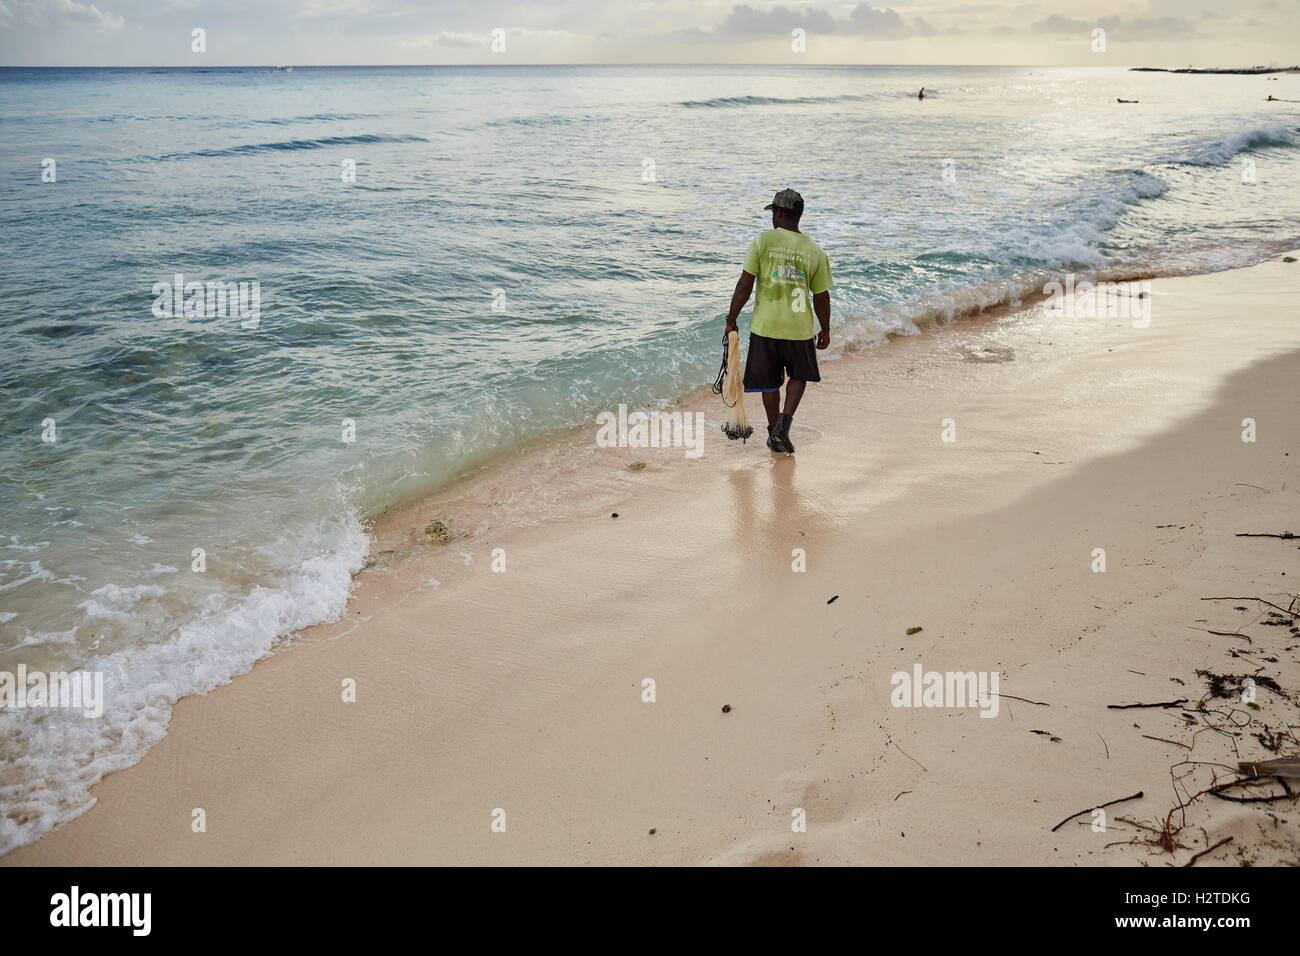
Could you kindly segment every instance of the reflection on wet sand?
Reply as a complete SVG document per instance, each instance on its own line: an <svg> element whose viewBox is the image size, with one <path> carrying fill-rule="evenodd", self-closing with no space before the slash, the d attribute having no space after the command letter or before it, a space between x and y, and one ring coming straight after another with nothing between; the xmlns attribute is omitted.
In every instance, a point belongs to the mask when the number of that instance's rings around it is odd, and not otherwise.
<svg viewBox="0 0 1300 956"><path fill-rule="evenodd" d="M808 534L833 530L841 523L823 495L805 490L800 485L797 475L797 456L772 455L770 461L760 465L737 468L730 473L729 478L733 494L734 538L737 553L744 556L763 554L769 561L774 554L782 562L787 562L790 548L799 546L799 539ZM816 467L811 462L803 468Z"/></svg>

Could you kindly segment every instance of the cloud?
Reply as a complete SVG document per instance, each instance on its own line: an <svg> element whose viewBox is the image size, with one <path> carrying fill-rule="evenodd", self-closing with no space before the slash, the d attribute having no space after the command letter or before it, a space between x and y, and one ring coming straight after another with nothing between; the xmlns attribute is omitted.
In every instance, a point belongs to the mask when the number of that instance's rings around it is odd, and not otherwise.
<svg viewBox="0 0 1300 956"><path fill-rule="evenodd" d="M398 39L398 46L410 49L432 49L438 47L466 48L477 47L489 48L491 41L491 34L483 34L461 33L449 31L442 31L436 34L416 39Z"/></svg>
<svg viewBox="0 0 1300 956"><path fill-rule="evenodd" d="M874 9L867 3L861 3L850 13L849 22L853 28L850 32L867 34L898 35L906 32L902 17L892 9Z"/></svg>
<svg viewBox="0 0 1300 956"><path fill-rule="evenodd" d="M924 36L926 37L938 35L940 31L931 25L921 17L917 17L913 22L912 27L912 31L918 36Z"/></svg>
<svg viewBox="0 0 1300 956"><path fill-rule="evenodd" d="M1137 19L1124 21L1120 17L1104 18L1101 22L1102 26L1122 39L1147 39L1158 40L1190 37L1195 34L1195 26L1191 21L1176 17L1162 17L1154 19Z"/></svg>
<svg viewBox="0 0 1300 956"><path fill-rule="evenodd" d="M476 33L445 31L413 39L401 39L396 42L399 47L409 49L457 48L462 49L480 48L485 51L490 49L493 39L491 32ZM503 28L508 43L510 38L537 41L569 41L591 38L561 30L534 30L523 28Z"/></svg>
<svg viewBox="0 0 1300 956"><path fill-rule="evenodd" d="M1189 37L1195 34L1195 27L1191 21L1177 17L1139 18L1127 20L1117 15L1103 17L1091 22L1077 20L1058 15L1053 15L1031 24L1030 31L1036 34L1070 36L1088 35L1093 28L1102 27L1112 40L1164 40Z"/></svg>
<svg viewBox="0 0 1300 956"><path fill-rule="evenodd" d="M1081 21L1068 18L1058 14L1053 15L1032 24L1030 28L1031 32L1041 34L1073 34L1086 33L1097 24L1087 24Z"/></svg>
<svg viewBox="0 0 1300 956"><path fill-rule="evenodd" d="M805 8L801 12L781 5L764 10L745 5L736 5L730 12L721 25L717 28L719 32L738 34L763 34L784 33L795 27L818 33L834 33L837 20L828 12L818 8Z"/></svg>
<svg viewBox="0 0 1300 956"><path fill-rule="evenodd" d="M1087 40L1101 26L1116 47L1151 45L1161 50L1149 56L1172 64L1292 61L1300 30L1300 0L983 0L489 0L160 0L0 0L0 61L13 64L190 64L189 31L195 24L209 28L210 61L221 63L401 63L432 58L441 62L491 62L491 29L508 30L510 62L742 62L786 55L793 27L809 33L808 59L832 62L889 58L889 62L1092 62ZM420 48L433 55L411 57Z"/></svg>
<svg viewBox="0 0 1300 956"><path fill-rule="evenodd" d="M838 18L824 9L813 7L798 9L782 6L760 9L747 5L736 5L714 32L742 35L759 35L786 34L795 27L817 34L838 34L889 37L909 35L931 36L937 31L919 17L909 28L898 13L890 8L874 8L867 2L857 4L846 18Z"/></svg>
<svg viewBox="0 0 1300 956"><path fill-rule="evenodd" d="M304 19L310 19L330 17L360 17L374 15L376 12L369 0L300 0L297 10L297 16Z"/></svg>
<svg viewBox="0 0 1300 956"><path fill-rule="evenodd" d="M88 26L101 32L120 31L125 25L124 18L99 9L95 4L78 3L73 0L0 0L0 28L27 27L53 32L69 27Z"/></svg>

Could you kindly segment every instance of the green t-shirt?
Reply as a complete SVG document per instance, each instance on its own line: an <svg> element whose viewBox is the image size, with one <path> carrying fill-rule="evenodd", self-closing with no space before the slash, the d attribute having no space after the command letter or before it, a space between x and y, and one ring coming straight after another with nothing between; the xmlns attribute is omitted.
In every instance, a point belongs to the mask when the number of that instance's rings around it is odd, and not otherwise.
<svg viewBox="0 0 1300 956"><path fill-rule="evenodd" d="M804 234L775 227L758 235L751 243L743 265L744 271L757 277L757 292L750 325L752 333L769 338L791 340L808 340L815 336L812 296L830 290L832 281L828 259L818 244Z"/></svg>

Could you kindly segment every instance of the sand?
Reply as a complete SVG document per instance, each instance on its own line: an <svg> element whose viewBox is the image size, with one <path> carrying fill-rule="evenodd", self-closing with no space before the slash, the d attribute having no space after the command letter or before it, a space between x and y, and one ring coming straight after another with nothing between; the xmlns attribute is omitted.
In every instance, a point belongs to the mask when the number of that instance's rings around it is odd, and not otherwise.
<svg viewBox="0 0 1300 956"><path fill-rule="evenodd" d="M89 812L0 860L4 864L762 864L1173 865L1231 835L1195 865L1300 863L1300 818L1293 803L1238 805L1203 795L1173 817L1175 850L1149 845L1173 808L1242 761L1298 752L1300 628L1259 602L1204 597L1259 597L1286 607L1300 591L1298 542L1235 533L1300 531L1300 331L1294 301L1300 266L1274 260L1246 270L1153 281L1150 328L1123 319L1067 318L1039 303L1013 314L962 322L827 363L796 418L794 459L720 438L721 403L702 391L685 404L710 416L705 457L692 462L678 449L593 449L594 428L542 441L376 522L375 564L362 575L344 620L308 630L232 683L177 705L167 737L132 768L106 777ZM991 720L974 707L892 707L891 676L923 670L997 673L1002 696ZM1271 676L1282 690L1257 689L1257 711L1239 698L1211 700L1198 671ZM1065 816L1140 791L1146 796L1109 808L1106 832L1094 831L1090 813L1052 832ZM439 516L454 534L447 543L423 540L419 530ZM1113 710L1106 705L1180 700L1181 707ZM1244 418L1255 420L1256 441L1242 442ZM194 809L204 810L207 832L192 832ZM942 441L943 419L955 421L956 442ZM356 702L341 700L346 679L356 680ZM493 549L504 549L505 571L493 571Z"/></svg>

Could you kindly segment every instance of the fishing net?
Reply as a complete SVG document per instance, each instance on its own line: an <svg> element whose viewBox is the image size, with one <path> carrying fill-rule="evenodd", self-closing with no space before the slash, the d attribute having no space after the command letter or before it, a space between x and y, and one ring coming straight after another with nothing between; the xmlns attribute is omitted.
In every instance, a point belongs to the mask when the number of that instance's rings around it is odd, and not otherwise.
<svg viewBox="0 0 1300 956"><path fill-rule="evenodd" d="M746 441L753 433L753 428L749 425L744 406L743 371L740 364L738 332L729 330L725 335L722 364L716 381L713 386L714 393L721 395L724 403L730 410L727 420L722 426L722 430L728 439Z"/></svg>

